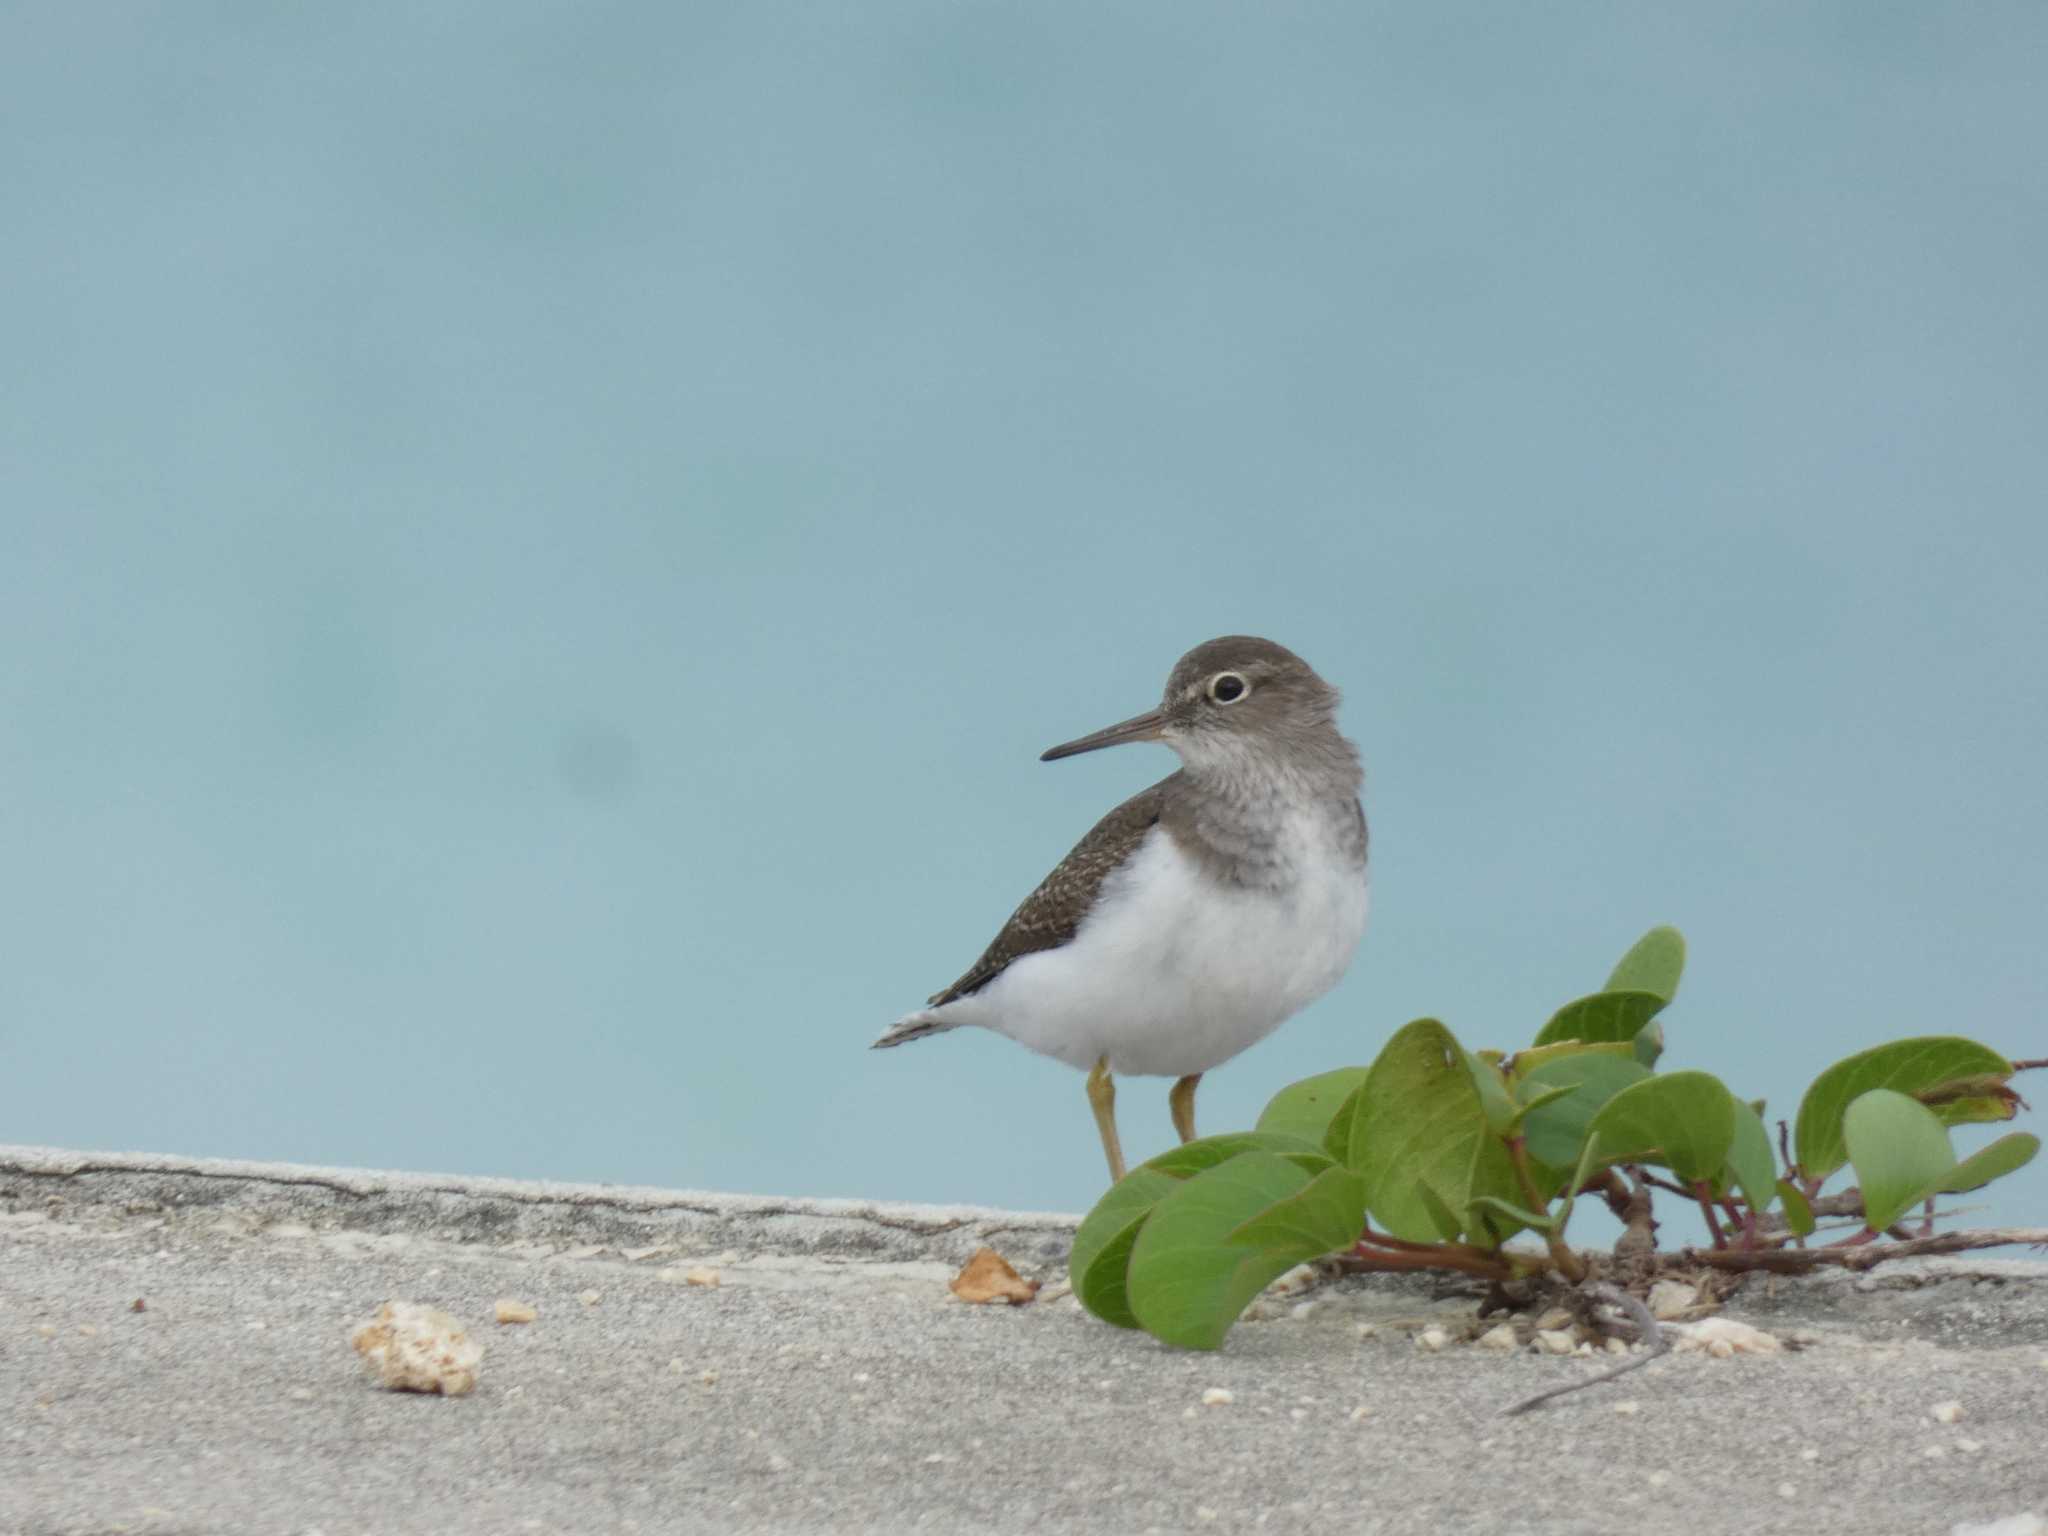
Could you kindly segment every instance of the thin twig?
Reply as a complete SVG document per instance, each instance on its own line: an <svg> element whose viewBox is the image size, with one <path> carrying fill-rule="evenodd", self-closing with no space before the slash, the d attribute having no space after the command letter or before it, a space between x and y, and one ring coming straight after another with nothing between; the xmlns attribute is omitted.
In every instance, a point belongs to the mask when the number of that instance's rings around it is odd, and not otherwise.
<svg viewBox="0 0 2048 1536"><path fill-rule="evenodd" d="M1561 1221L1553 1224L1543 1234L1553 1265L1570 1282L1577 1283L1587 1278L1584 1264L1563 1240ZM1510 1158L1531 1212L1544 1210L1548 1202L1536 1187L1523 1136L1517 1135L1509 1139L1507 1145Z"/></svg>
<svg viewBox="0 0 2048 1536"><path fill-rule="evenodd" d="M1869 1242L1857 1247L1832 1246L1802 1249L1774 1249L1750 1251L1685 1249L1678 1257L1679 1262L1732 1271L1764 1271L1778 1273L1805 1273L1826 1266L1862 1271L1889 1260L2009 1246L2048 1247L2048 1228L2008 1228L1957 1232L1882 1244Z"/></svg>
<svg viewBox="0 0 2048 1536"><path fill-rule="evenodd" d="M1520 1271L1505 1257L1457 1245L1381 1247L1379 1234L1369 1234L1350 1251L1332 1256L1346 1272L1411 1272L1450 1269L1493 1280L1511 1280Z"/></svg>
<svg viewBox="0 0 2048 1536"><path fill-rule="evenodd" d="M1651 1173L1646 1169L1636 1168L1635 1173L1639 1180L1648 1185L1677 1195L1689 1202L1695 1200L1695 1193L1691 1188Z"/></svg>
<svg viewBox="0 0 2048 1536"><path fill-rule="evenodd" d="M1447 1245L1443 1243L1424 1243L1403 1239L1388 1233L1378 1232L1367 1226L1362 1232L1359 1241L1381 1247L1416 1253L1436 1253L1448 1246L1463 1247L1467 1245Z"/></svg>
<svg viewBox="0 0 2048 1536"><path fill-rule="evenodd" d="M1504 1410L1505 1415L1514 1415L1529 1411L1543 1403L1567 1394L1602 1384L1648 1364L1670 1348L1670 1342L1643 1301L1612 1285L1600 1281L1584 1288L1587 1295L1622 1308L1637 1325L1644 1348L1643 1354L1625 1360L1597 1375L1549 1389L1526 1399Z"/></svg>
<svg viewBox="0 0 2048 1536"><path fill-rule="evenodd" d="M1809 1210L1816 1219L1835 1217L1851 1217L1860 1219L1864 1214L1864 1210L1860 1188L1853 1188L1837 1194L1809 1199Z"/></svg>

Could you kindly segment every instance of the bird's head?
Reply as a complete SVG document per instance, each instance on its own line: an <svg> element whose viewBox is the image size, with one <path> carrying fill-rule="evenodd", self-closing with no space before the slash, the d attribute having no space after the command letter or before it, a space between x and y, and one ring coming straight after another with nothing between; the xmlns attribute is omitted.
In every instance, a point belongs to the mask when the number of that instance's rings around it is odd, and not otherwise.
<svg viewBox="0 0 2048 1536"><path fill-rule="evenodd" d="M1340 694L1298 656L1272 641L1252 636L1230 636L1208 641L1185 654L1171 671L1160 707L1044 752L1041 760L1049 761L1132 741L1158 741L1170 746L1190 769L1225 769L1299 750L1319 750L1339 741L1333 723Z"/></svg>

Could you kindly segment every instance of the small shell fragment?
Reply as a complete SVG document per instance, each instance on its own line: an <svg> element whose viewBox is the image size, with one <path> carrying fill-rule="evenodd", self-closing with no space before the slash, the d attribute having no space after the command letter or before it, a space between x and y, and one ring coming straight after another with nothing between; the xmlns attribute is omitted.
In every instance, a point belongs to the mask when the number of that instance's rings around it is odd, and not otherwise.
<svg viewBox="0 0 2048 1536"><path fill-rule="evenodd" d="M1650 1287L1647 1304L1654 1318L1661 1322L1678 1321L1699 1302L1699 1291L1694 1285L1662 1278Z"/></svg>
<svg viewBox="0 0 2048 1536"><path fill-rule="evenodd" d="M502 1325L527 1324L536 1321L537 1311L533 1306L520 1300L505 1298L495 1302L494 1314L496 1322Z"/></svg>
<svg viewBox="0 0 2048 1536"><path fill-rule="evenodd" d="M1673 1337L1676 1349L1681 1352L1703 1351L1717 1358L1727 1358L1735 1354L1777 1354L1784 1348L1778 1338L1748 1324L1724 1317L1712 1317L1696 1323L1666 1325L1665 1332Z"/></svg>
<svg viewBox="0 0 2048 1536"><path fill-rule="evenodd" d="M392 1301L384 1304L374 1318L355 1333L352 1342L367 1370L385 1389L457 1396L474 1391L483 1351L452 1316L438 1309L408 1301Z"/></svg>

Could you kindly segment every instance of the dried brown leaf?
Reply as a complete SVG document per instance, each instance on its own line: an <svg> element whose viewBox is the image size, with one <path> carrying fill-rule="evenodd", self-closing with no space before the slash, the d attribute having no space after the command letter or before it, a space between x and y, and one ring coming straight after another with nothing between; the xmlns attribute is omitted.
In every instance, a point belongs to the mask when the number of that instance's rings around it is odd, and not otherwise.
<svg viewBox="0 0 2048 1536"><path fill-rule="evenodd" d="M950 1283L951 1292L963 1301L974 1304L999 1302L1020 1306L1032 1300L1039 1290L1039 1282L1023 1280L1011 1265L992 1248L982 1247L976 1251Z"/></svg>

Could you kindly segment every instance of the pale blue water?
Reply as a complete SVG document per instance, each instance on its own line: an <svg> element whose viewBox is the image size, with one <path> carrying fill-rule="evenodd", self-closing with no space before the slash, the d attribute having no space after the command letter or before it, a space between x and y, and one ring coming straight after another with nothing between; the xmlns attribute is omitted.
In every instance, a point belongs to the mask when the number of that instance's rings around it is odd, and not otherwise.
<svg viewBox="0 0 2048 1536"><path fill-rule="evenodd" d="M1399 1022L1436 1012L1476 1044L1516 1044L1654 921L1680 923L1695 948L1670 1060L1717 1068L1780 1111L1836 1055L1895 1035L1950 1030L2046 1056L2047 233L2041 7L1132 7L509 5L10 5L0 31L0 1140L719 1187L1083 1207L1101 1182L1080 1076L987 1035L867 1053L877 1029L953 977L1095 814L1171 766L1156 747L1040 766L1038 749L1148 706L1178 652L1218 632L1269 633L1340 682L1369 765L1377 907L1362 959L1338 992L1205 1085L1204 1127L1243 1126L1286 1080L1372 1055ZM1163 1083L1133 1081L1123 1094L1126 1144L1141 1156L1169 1138ZM1990 1213L2040 1221L2048 1176L2037 1166Z"/></svg>

